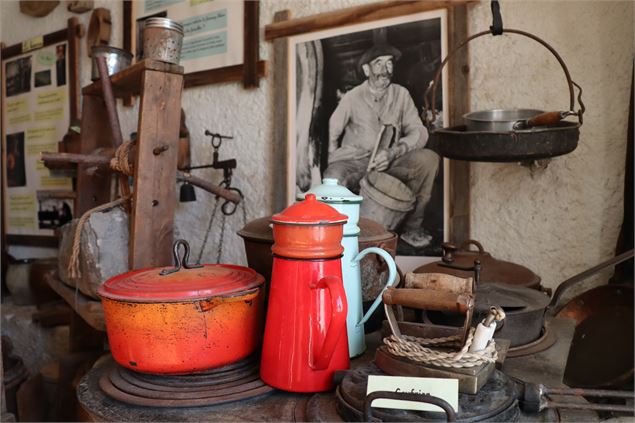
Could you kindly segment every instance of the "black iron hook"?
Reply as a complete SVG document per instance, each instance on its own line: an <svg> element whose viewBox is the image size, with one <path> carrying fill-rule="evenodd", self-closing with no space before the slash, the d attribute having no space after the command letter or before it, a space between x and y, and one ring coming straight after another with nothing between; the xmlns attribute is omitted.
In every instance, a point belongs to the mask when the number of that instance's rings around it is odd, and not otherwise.
<svg viewBox="0 0 635 423"><path fill-rule="evenodd" d="M492 26L490 26L490 31L494 36L503 34L503 26L502 17L500 11L500 5L498 0L492 0L491 3L492 18L493 16Z"/></svg>

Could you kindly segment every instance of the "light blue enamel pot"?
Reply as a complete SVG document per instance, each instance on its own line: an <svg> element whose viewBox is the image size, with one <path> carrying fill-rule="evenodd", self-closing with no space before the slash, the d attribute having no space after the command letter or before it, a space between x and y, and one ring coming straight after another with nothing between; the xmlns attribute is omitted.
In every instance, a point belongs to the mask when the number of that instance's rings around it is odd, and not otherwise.
<svg viewBox="0 0 635 423"><path fill-rule="evenodd" d="M394 284L397 279L397 269L393 258L386 250L375 247L371 247L359 252L358 240L360 229L358 225L360 209L363 197L356 195L345 187L339 184L336 179L324 178L322 184L299 196L297 200L303 200L306 193L314 193L318 200L328 204L336 209L341 213L348 216L348 220L344 228L344 235L342 241L344 252L342 259L342 270L344 286L348 305L347 322L347 329L350 357L362 355L366 348L364 337L364 325L381 303L383 291L388 287ZM389 273L386 284L377 296L365 315L363 314L361 276L360 262L367 254L377 254L385 260L388 266Z"/></svg>

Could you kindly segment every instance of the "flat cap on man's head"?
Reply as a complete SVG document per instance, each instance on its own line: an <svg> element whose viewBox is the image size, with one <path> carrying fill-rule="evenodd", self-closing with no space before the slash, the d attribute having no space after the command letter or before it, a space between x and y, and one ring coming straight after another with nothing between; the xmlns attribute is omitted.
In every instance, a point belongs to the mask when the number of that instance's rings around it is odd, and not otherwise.
<svg viewBox="0 0 635 423"><path fill-rule="evenodd" d="M362 55L357 65L361 68L365 64L369 63L378 57L385 56L393 56L393 61L398 61L401 56L401 52L394 47L384 42L384 43L375 44Z"/></svg>

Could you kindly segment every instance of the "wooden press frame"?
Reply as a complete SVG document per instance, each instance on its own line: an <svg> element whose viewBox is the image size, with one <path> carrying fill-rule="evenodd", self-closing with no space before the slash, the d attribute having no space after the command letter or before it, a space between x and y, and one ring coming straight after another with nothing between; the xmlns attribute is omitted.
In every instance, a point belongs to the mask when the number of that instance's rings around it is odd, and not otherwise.
<svg viewBox="0 0 635 423"><path fill-rule="evenodd" d="M278 157L288 157L288 148L289 94L287 88L289 81L289 73L287 67L290 42L288 37L348 25L363 23L439 9L446 9L448 18L448 52L468 37L467 6L470 0L445 1L426 0L422 1L393 1L368 4L296 19L291 19L291 12L287 10L277 12L274 17L274 22L265 27L265 39L274 43L274 86L276 110L274 117L274 138L273 149ZM470 229L470 173L469 162L449 160L449 241L456 243L469 239ZM455 125L462 121L462 115L469 111L468 62L468 49L461 49L448 64L448 87L449 109L447 126ZM287 206L287 177L286 166L274 166L273 186L279 187L274 193L273 204L274 210L280 210Z"/></svg>
<svg viewBox="0 0 635 423"><path fill-rule="evenodd" d="M42 36L42 45L36 48L23 50L24 43L18 43L7 47L3 47L1 51L1 70L2 97L5 98L5 92L6 88L4 66L6 61L25 53L36 51L44 47L63 42L67 42L68 46L67 58L69 97L69 123L80 119L80 92L79 69L79 41L85 31L76 16L68 19L66 28ZM5 162L6 158L5 143L5 124L4 101L2 107L2 143L2 173L1 177L2 195L2 228L3 244L32 246L43 247L57 247L59 238L55 235L50 236L40 235L11 235L6 233L5 190Z"/></svg>
<svg viewBox="0 0 635 423"><path fill-rule="evenodd" d="M259 78L267 75L267 62L259 59L259 26L260 4L259 0L244 0L244 29L243 64L189 73L184 75L184 88L188 88L216 83L235 82L242 81L245 88L254 88L259 86ZM133 30L135 26L134 21L132 0L123 0L123 18L124 22L123 45L125 50L133 52Z"/></svg>

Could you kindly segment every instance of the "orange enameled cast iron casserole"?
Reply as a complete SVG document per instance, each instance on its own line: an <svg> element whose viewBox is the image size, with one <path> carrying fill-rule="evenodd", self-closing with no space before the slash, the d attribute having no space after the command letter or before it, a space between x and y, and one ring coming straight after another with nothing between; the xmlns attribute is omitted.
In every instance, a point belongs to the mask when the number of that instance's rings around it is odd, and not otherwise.
<svg viewBox="0 0 635 423"><path fill-rule="evenodd" d="M120 365L139 372L163 374L180 374L207 370L237 361L253 353L261 342L264 319L263 312L263 277L251 269L245 267L225 264L192 266L186 263L181 268L181 261L176 255L179 245L188 245L183 241L177 241L175 248L176 268L154 268L132 271L115 277L105 282L99 289L104 311L108 338L113 357ZM184 262L190 250L187 246Z"/></svg>

